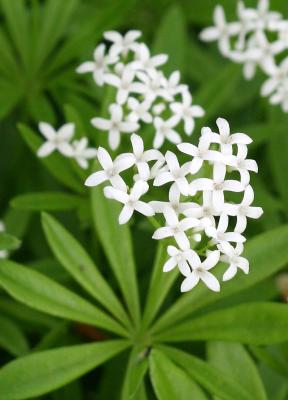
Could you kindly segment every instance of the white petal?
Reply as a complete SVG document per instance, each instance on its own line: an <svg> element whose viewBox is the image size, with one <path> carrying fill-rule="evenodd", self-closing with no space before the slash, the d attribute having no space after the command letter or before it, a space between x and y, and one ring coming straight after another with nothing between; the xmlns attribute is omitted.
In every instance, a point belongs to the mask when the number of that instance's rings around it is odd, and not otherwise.
<svg viewBox="0 0 288 400"><path fill-rule="evenodd" d="M198 148L190 143L181 143L177 145L177 147L178 149L185 154L187 154L194 157L197 156L198 152Z"/></svg>
<svg viewBox="0 0 288 400"><path fill-rule="evenodd" d="M220 286L219 282L215 276L209 272L208 271L203 273L202 273L200 277L202 281L206 284L207 287L213 291L218 292L220 291Z"/></svg>
<svg viewBox="0 0 288 400"><path fill-rule="evenodd" d="M72 137L74 134L75 128L75 124L73 123L66 123L58 130L57 134L59 138L59 139L69 141Z"/></svg>
<svg viewBox="0 0 288 400"><path fill-rule="evenodd" d="M189 291L195 287L198 283L200 279L198 274L193 271L182 283L181 286L181 292L185 292Z"/></svg>
<svg viewBox="0 0 288 400"><path fill-rule="evenodd" d="M247 224L247 220L246 216L242 215L237 215L237 222L235 228L235 232L237 232L241 233L245 231Z"/></svg>
<svg viewBox="0 0 288 400"><path fill-rule="evenodd" d="M155 215L155 213L152 207L148 204L144 202L140 201L138 201L135 205L135 210L136 210L140 213L148 217L151 216Z"/></svg>
<svg viewBox="0 0 288 400"><path fill-rule="evenodd" d="M156 176L156 177L153 183L154 186L161 186L169 182L173 181L173 177L170 172L166 171L165 171Z"/></svg>
<svg viewBox="0 0 288 400"><path fill-rule="evenodd" d="M158 228L154 233L152 237L153 239L160 240L165 238L170 237L173 235L171 228L167 227L160 227L162 228Z"/></svg>
<svg viewBox="0 0 288 400"><path fill-rule="evenodd" d="M56 133L53 127L49 124L45 122L40 122L39 125L39 129L43 136L48 140L53 140L55 138L56 134Z"/></svg>
<svg viewBox="0 0 288 400"><path fill-rule="evenodd" d="M72 157L74 153L73 148L69 143L63 142L64 143L60 143L57 147L60 153L68 157Z"/></svg>
<svg viewBox="0 0 288 400"><path fill-rule="evenodd" d="M92 62L87 61L89 62L85 62L81 64L81 65L77 67L76 72L78 73L82 73L93 72L95 68L95 64L96 63Z"/></svg>
<svg viewBox="0 0 288 400"><path fill-rule="evenodd" d="M104 170L108 170L113 168L113 162L108 152L105 148L101 147L98 148L97 157L100 164Z"/></svg>
<svg viewBox="0 0 288 400"><path fill-rule="evenodd" d="M144 150L144 146L142 138L138 135L134 134L131 135L131 140L133 151L135 155L137 158L141 156L142 155Z"/></svg>
<svg viewBox="0 0 288 400"><path fill-rule="evenodd" d="M215 266L219 261L220 256L220 252L217 250L209 252L209 253L207 257L203 263L202 262L203 267L207 270L209 270Z"/></svg>
<svg viewBox="0 0 288 400"><path fill-rule="evenodd" d="M222 279L224 280L222 281L227 281L231 279L236 275L237 271L237 267L233 264L231 264L227 270L225 272Z"/></svg>
<svg viewBox="0 0 288 400"><path fill-rule="evenodd" d="M51 142L44 142L46 143L42 144L40 148L38 149L37 154L38 157L42 158L46 157L52 153L56 148L55 144Z"/></svg>
<svg viewBox="0 0 288 400"><path fill-rule="evenodd" d="M247 217L251 218L256 219L260 218L263 213L263 209L260 207L249 207L247 214Z"/></svg>
<svg viewBox="0 0 288 400"><path fill-rule="evenodd" d="M119 224L122 224L120 225L127 223L131 218L133 214L134 210L134 208L129 205L125 205L122 210L119 216Z"/></svg>
<svg viewBox="0 0 288 400"><path fill-rule="evenodd" d="M106 180L107 180L107 176L105 172L106 171L98 171L92 174L86 179L85 184L87 186L91 187L96 186L102 183Z"/></svg>
<svg viewBox="0 0 288 400"><path fill-rule="evenodd" d="M216 123L218 127L220 135L227 137L230 135L230 128L229 124L227 120L223 118L218 118L216 121Z"/></svg>
<svg viewBox="0 0 288 400"><path fill-rule="evenodd" d="M91 124L95 127L102 130L106 131L110 130L111 126L111 121L106 119L96 117L91 120Z"/></svg>
<svg viewBox="0 0 288 400"><path fill-rule="evenodd" d="M119 146L120 142L120 134L119 130L115 129L113 129L109 131L109 134L108 139L109 145L112 150L116 150Z"/></svg>
<svg viewBox="0 0 288 400"><path fill-rule="evenodd" d="M172 257L171 258L167 260L163 267L163 272L168 272L175 268L177 264L176 258Z"/></svg>

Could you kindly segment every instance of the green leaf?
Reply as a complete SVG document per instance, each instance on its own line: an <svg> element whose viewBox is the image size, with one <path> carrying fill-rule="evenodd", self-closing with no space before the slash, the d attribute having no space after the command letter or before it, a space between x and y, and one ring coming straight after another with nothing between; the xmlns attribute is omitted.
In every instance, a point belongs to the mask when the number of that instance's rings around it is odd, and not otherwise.
<svg viewBox="0 0 288 400"><path fill-rule="evenodd" d="M120 225L118 222L118 217L121 209L121 205L104 197L102 185L91 190L92 194L91 198L93 217L96 231L102 244L104 250L119 284L131 316L136 324L139 324L140 314L140 309L138 289L136 277L136 271L133 253L130 230L128 224Z"/></svg>
<svg viewBox="0 0 288 400"><path fill-rule="evenodd" d="M186 400L188 396L192 399L203 400L208 399L201 389L187 373L172 362L165 354L158 350L154 349L149 357L150 375L153 387L158 399L161 400Z"/></svg>
<svg viewBox="0 0 288 400"><path fill-rule="evenodd" d="M168 274L163 273L163 266L167 258L167 241L165 244L159 243L157 249L157 253L155 259L150 285L146 302L145 307L144 314L142 322L142 329L147 328L151 322L152 322L164 301L166 296L168 292L178 275L176 270Z"/></svg>
<svg viewBox="0 0 288 400"><path fill-rule="evenodd" d="M75 195L58 192L40 192L38 193L30 193L18 196L12 199L11 206L17 209L23 210L36 211L42 211L46 210L53 211L61 211L72 210L82 205L84 198Z"/></svg>
<svg viewBox="0 0 288 400"><path fill-rule="evenodd" d="M0 346L15 356L20 356L28 352L29 346L26 338L17 324L11 320L4 316L0 316L0 327L1 325L0 334Z"/></svg>
<svg viewBox="0 0 288 400"><path fill-rule="evenodd" d="M207 346L208 358L212 365L222 371L224 376L231 377L233 380L240 381L244 389L256 400L267 400L267 396L257 368L253 360L243 345L236 343L213 342L208 342Z"/></svg>
<svg viewBox="0 0 288 400"><path fill-rule="evenodd" d="M284 355L281 351L281 347L280 350L277 345L277 349L273 348L267 348L256 346L249 346L249 348L254 356L256 358L264 364L275 371L279 374L286 378L287 378L288 372L288 364L287 360Z"/></svg>
<svg viewBox="0 0 288 400"><path fill-rule="evenodd" d="M162 67L163 71L169 74L176 70L184 71L185 67L186 56L188 43L187 40L187 36L185 19L181 8L177 5L173 5L165 14L156 33L156 39L154 43L153 50L154 54L163 53L168 54L169 58L168 63Z"/></svg>
<svg viewBox="0 0 288 400"><path fill-rule="evenodd" d="M137 347L134 347L131 352L129 358L127 367L123 386L121 395L121 399L125 400L130 399L134 399L136 400L145 376L148 369L148 361L147 357L148 355L147 348L141 349Z"/></svg>
<svg viewBox="0 0 288 400"><path fill-rule="evenodd" d="M42 222L44 231L49 244L53 252L60 263L85 290L103 305L117 318L124 323L129 326L129 320L124 309L107 282L102 276L97 267L81 245L79 243L59 222L51 216L44 213L42 216Z"/></svg>
<svg viewBox="0 0 288 400"><path fill-rule="evenodd" d="M44 164L54 178L69 188L81 194L85 193L84 185L84 181L82 185L78 178L72 173L72 169L70 164L70 160L66 159L59 154L55 153L47 157L43 158L39 158L39 161ZM43 141L28 127L24 125L20 124L18 126L23 138L31 150L36 154Z"/></svg>
<svg viewBox="0 0 288 400"><path fill-rule="evenodd" d="M267 278L282 268L288 261L288 255L287 251L288 243L288 224L257 236L247 242L244 256L250 261L250 272L248 276L238 274L236 278L223 284L220 293L213 293L203 286L199 286L189 293L182 295L166 313L158 320L154 326L153 331L160 331L182 320L196 311L210 304L215 303L219 300L227 297L232 294L237 293Z"/></svg>
<svg viewBox="0 0 288 400"><path fill-rule="evenodd" d="M250 303L240 305L230 308L209 313L209 314L178 324L173 329L172 327L165 333L160 334L156 336L156 340L172 342L198 340L211 340L236 341L241 343L254 344L258 345L283 342L288 340L288 311L286 305L275 303Z"/></svg>
<svg viewBox="0 0 288 400"><path fill-rule="evenodd" d="M125 336L127 335L126 331L115 321L100 310L69 290L41 274L28 268L7 260L0 260L0 285L13 297L31 307L49 314L66 319L85 323L100 327Z"/></svg>
<svg viewBox="0 0 288 400"><path fill-rule="evenodd" d="M208 363L192 355L168 346L158 346L158 348L166 354L174 362L185 371L188 375L211 393L218 396L223 400L254 400L254 397L249 395L238 380L234 380L222 373L222 371L216 367L212 366Z"/></svg>
<svg viewBox="0 0 288 400"><path fill-rule="evenodd" d="M26 356L11 362L3 367L0 371L0 377L1 397L6 400L18 400L30 398L45 394L62 386L80 377L103 363L128 347L128 341L109 341L102 343L78 345L45 351Z"/></svg>
<svg viewBox="0 0 288 400"><path fill-rule="evenodd" d="M15 237L9 234L3 233L1 231L0 236L0 250L14 250L19 248L21 244L21 241Z"/></svg>

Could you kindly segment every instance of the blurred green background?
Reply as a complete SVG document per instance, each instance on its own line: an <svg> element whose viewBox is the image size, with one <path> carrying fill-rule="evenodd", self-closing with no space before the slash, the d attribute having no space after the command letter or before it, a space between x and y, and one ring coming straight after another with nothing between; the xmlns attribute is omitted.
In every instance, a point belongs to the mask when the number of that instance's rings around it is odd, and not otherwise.
<svg viewBox="0 0 288 400"><path fill-rule="evenodd" d="M8 232L24 238L22 246L12 257L22 263L31 263L38 259L45 260L35 266L61 282L68 278L51 261L51 255L41 230L39 215L17 210L8 204L14 197L29 192L63 190L61 185L42 167L21 136L16 124L24 123L36 129L39 121L47 121L59 127L71 114L71 110L77 110L87 122L86 128L92 142L95 131L89 125L90 118L99 114L104 94L102 88L97 88L90 76L80 76L75 73L76 67L85 60L90 59L94 48L101 41L104 30L112 29L124 32L130 29L140 29L143 33L142 40L150 46L153 53L166 52L169 56L169 61L163 70L168 73L176 69L181 71L182 82L189 84L196 104L201 105L206 111L205 117L198 122L194 134L196 139L201 125L207 125L214 128L216 118L220 116L228 119L233 131L243 131L254 139L249 155L257 160L260 173L251 179L255 190L255 205L264 207L264 215L260 220L250 222L247 237L287 223L288 213L288 115L261 98L259 93L264 77L260 70L254 79L248 82L243 79L241 67L222 58L215 43L207 44L199 42L198 35L203 27L211 25L214 6L218 3L224 5L229 20L235 18L236 0L190 0L50 0L44 1L0 0L0 218L5 220ZM59 216L81 240L91 241L91 252L97 259L103 257L83 228L89 219L89 212L85 208L78 212L81 225L73 212L64 213ZM135 239L136 254L141 255L138 261L144 287L149 277L144 265L152 258L155 244L150 240L151 232L143 228L144 238ZM117 382L120 362L108 365L99 389L99 397L90 397L88 390L85 398L109 399L111 375ZM288 19L288 0L272 0L271 8L281 12ZM274 280L266 288L271 291L271 297L281 298ZM69 398L69 391L64 396L63 391L50 396L54 399ZM8 355L0 353L0 363L10 360ZM256 5L256 1L245 1L246 5ZM88 388L95 386L87 377ZM74 384L66 390L79 390ZM38 333L32 332L32 337L38 338Z"/></svg>

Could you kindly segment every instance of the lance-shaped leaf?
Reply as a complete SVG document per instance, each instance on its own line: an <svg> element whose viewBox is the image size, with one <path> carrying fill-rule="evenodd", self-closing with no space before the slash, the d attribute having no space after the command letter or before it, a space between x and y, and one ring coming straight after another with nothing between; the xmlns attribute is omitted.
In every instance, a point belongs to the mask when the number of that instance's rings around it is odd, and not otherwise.
<svg viewBox="0 0 288 400"><path fill-rule="evenodd" d="M255 237L246 243L244 255L250 261L250 271L249 275L239 274L232 280L224 283L221 287L221 293L215 293L210 291L205 287L200 285L187 294L182 295L168 311L158 320L153 329L155 331L159 331L184 319L199 309L235 293L252 286L257 283L265 279L279 270L288 262L288 254L287 250L288 244L288 225L285 225Z"/></svg>
<svg viewBox="0 0 288 400"><path fill-rule="evenodd" d="M92 189L92 194L91 198L94 223L98 235L110 264L117 279L131 315L135 322L139 323L140 313L139 297L138 290L134 258L129 227L127 224L121 226L118 222L118 217L122 207L116 202L105 198L103 192L101 185Z"/></svg>
<svg viewBox="0 0 288 400"><path fill-rule="evenodd" d="M187 373L176 365L162 352L155 349L152 352L149 358L150 374L151 379L154 390L159 400L186 400L188 396L190 399L204 400L208 399L201 389Z"/></svg>
<svg viewBox="0 0 288 400"><path fill-rule="evenodd" d="M42 216L42 222L44 231L49 244L54 254L61 264L85 290L103 305L115 316L121 321L129 325L129 320L127 315L121 304L108 284L101 274L92 260L81 245L57 220L48 214L44 213Z"/></svg>
<svg viewBox="0 0 288 400"><path fill-rule="evenodd" d="M208 358L210 363L217 368L222 371L224 375L233 379L240 381L244 389L246 389L255 400L267 400L267 396L257 368L252 358L244 346L239 343L234 343L216 342L208 342L207 347Z"/></svg>
<svg viewBox="0 0 288 400"><path fill-rule="evenodd" d="M121 396L121 400L132 399L137 399L139 394L141 391L141 385L143 385L143 381L145 376L148 369L148 362L149 348L138 348L136 345L132 350L130 354L127 367L124 381Z"/></svg>
<svg viewBox="0 0 288 400"><path fill-rule="evenodd" d="M75 191L80 194L84 192L84 187L81 183L77 176L73 174L71 167L70 160L66 159L59 154L54 153L44 158L39 158L40 162L46 167L54 178L69 188ZM32 130L24 125L21 124L18 126L23 138L31 150L35 153L37 153L37 151L43 142Z"/></svg>
<svg viewBox="0 0 288 400"><path fill-rule="evenodd" d="M37 211L63 211L75 209L83 204L85 198L78 196L61 192L40 192L38 193L30 193L18 196L12 199L11 203L10 203L12 207L20 210Z"/></svg>
<svg viewBox="0 0 288 400"><path fill-rule="evenodd" d="M21 241L15 237L9 234L3 233L1 231L0 236L0 250L14 250L20 247Z"/></svg>
<svg viewBox="0 0 288 400"><path fill-rule="evenodd" d="M15 356L19 356L24 354L29 351L29 346L26 338L21 330L17 324L8 318L0 315L0 327L1 325L0 334L0 346Z"/></svg>
<svg viewBox="0 0 288 400"><path fill-rule="evenodd" d="M13 297L31 307L49 314L71 320L85 323L100 327L119 334L125 336L127 335L126 331L112 318L79 296L38 272L34 271L8 260L2 260L0 263L0 285Z"/></svg>
<svg viewBox="0 0 288 400"><path fill-rule="evenodd" d="M0 371L0 377L1 397L6 400L18 400L30 398L45 394L62 386L78 378L103 363L128 347L128 342L117 340L101 343L80 345L50 350L32 354L11 362L4 366Z"/></svg>
<svg viewBox="0 0 288 400"><path fill-rule="evenodd" d="M250 344L264 344L284 342L288 339L288 312L286 304L270 303L249 303L222 310L216 311L200 317L176 325L165 332L156 336L157 340L173 342L174 341L207 340L215 340L232 341Z"/></svg>
<svg viewBox="0 0 288 400"><path fill-rule="evenodd" d="M158 348L162 351L189 375L193 379L210 392L211 394L219 396L223 400L254 400L254 397L249 394L242 386L238 380L234 380L227 376L219 369L200 359L199 358L187 353L168 346L159 346Z"/></svg>

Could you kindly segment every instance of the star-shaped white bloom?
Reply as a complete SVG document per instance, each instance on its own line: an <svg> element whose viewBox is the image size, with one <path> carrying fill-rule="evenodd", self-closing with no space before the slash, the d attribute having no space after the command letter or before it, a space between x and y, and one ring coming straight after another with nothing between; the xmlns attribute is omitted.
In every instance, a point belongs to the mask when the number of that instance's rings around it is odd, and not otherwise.
<svg viewBox="0 0 288 400"><path fill-rule="evenodd" d="M161 173L155 178L154 182L154 186L161 186L169 182L174 182L172 186L176 186L180 192L185 196L189 196L188 195L190 191L189 184L185 176L189 173L190 167L190 163L188 162L180 166L176 155L172 151L167 151L165 155L165 159L169 170Z"/></svg>
<svg viewBox="0 0 288 400"><path fill-rule="evenodd" d="M202 167L204 161L208 161L221 162L223 159L223 155L219 152L210 149L210 141L204 136L202 136L199 141L198 146L196 146L190 143L181 143L177 145L178 149L185 154L189 155L193 158L190 164L190 173L193 174L197 173Z"/></svg>
<svg viewBox="0 0 288 400"><path fill-rule="evenodd" d="M155 231L153 235L153 239L160 240L169 237L174 237L178 245L182 250L186 250L190 248L189 240L185 232L194 228L199 224L198 220L194 218L184 218L180 222L178 216L175 211L172 207L167 207L164 211L164 215L166 222L166 226L159 228Z"/></svg>
<svg viewBox="0 0 288 400"><path fill-rule="evenodd" d="M194 129L195 125L195 118L199 118L204 116L205 112L204 112L203 108L197 105L192 105L192 96L188 90L182 92L182 102L175 102L170 104L170 107L174 114L184 121L184 130L187 135L191 135Z"/></svg>
<svg viewBox="0 0 288 400"><path fill-rule="evenodd" d="M131 136L131 140L133 151L133 153L123 153L119 155L119 159L125 158L130 160L131 164L136 166L138 170L139 176L140 179L146 181L150 178L150 168L148 162L153 161L162 161L162 166L165 160L163 156L159 151L154 149L150 149L144 152L144 144L142 139L139 135L133 134Z"/></svg>
<svg viewBox="0 0 288 400"><path fill-rule="evenodd" d="M247 217L249 218L258 219L263 213L263 209L260 207L252 207L251 205L254 200L254 192L251 186L249 184L245 190L242 202L239 204L225 204L224 208L226 213L231 216L237 216L237 221L235 231L241 233L246 229L247 223Z"/></svg>
<svg viewBox="0 0 288 400"><path fill-rule="evenodd" d="M69 157L73 156L73 149L69 141L73 137L75 129L75 125L73 123L69 123L65 124L60 128L56 131L51 125L45 122L39 122L39 129L42 134L46 138L46 142L41 145L37 152L38 157L46 157L52 153L57 150L65 156Z"/></svg>
<svg viewBox="0 0 288 400"><path fill-rule="evenodd" d="M162 86L163 78L163 72L155 70L149 74L141 71L137 72L137 76L139 80L136 85L136 89L138 93L141 93L146 101L154 102L156 98L160 97L167 101L171 101L171 97L167 90Z"/></svg>
<svg viewBox="0 0 288 400"><path fill-rule="evenodd" d="M153 208L148 204L138 199L142 196L148 191L149 187L147 183L139 180L134 185L129 194L127 193L109 186L104 188L104 193L106 197L116 200L124 204L124 206L119 216L119 224L124 224L130 220L135 210L144 215L148 217L155 215Z"/></svg>
<svg viewBox="0 0 288 400"><path fill-rule="evenodd" d="M149 48L143 43L140 43L135 52L135 61L131 62L131 66L135 69L138 70L142 70L148 73L155 72L156 69L166 63L168 59L168 55L164 54L160 54L153 56L151 56Z"/></svg>
<svg viewBox="0 0 288 400"><path fill-rule="evenodd" d="M195 255L196 253L192 249L182 250L170 245L167 249L168 254L170 257L165 263L163 267L163 272L168 272L175 268L177 265L182 275L187 276L192 272L192 268L189 266L189 262L193 264L193 262L195 259Z"/></svg>
<svg viewBox="0 0 288 400"><path fill-rule="evenodd" d="M151 106L151 101L147 100L145 100L141 102L137 100L137 99L133 97L129 97L127 103L128 107L131 111L128 116L127 119L130 121L135 122L142 121L146 123L146 124L151 123L153 119L151 113L150 114Z"/></svg>
<svg viewBox="0 0 288 400"><path fill-rule="evenodd" d="M126 191L126 185L123 179L119 174L124 171L128 169L133 165L133 161L130 159L117 157L113 162L110 156L106 149L99 147L97 151L97 158L103 170L92 173L86 180L85 185L88 186L96 186L106 181L107 180L116 188L123 191Z"/></svg>
<svg viewBox="0 0 288 400"><path fill-rule="evenodd" d="M243 185L239 182L235 180L225 180L226 168L224 164L216 162L213 166L213 179L205 178L200 178L195 180L191 182L190 187L191 192L206 191L212 191L212 203L214 208L219 212L223 211L224 203L224 191L240 192L244 191Z"/></svg>
<svg viewBox="0 0 288 400"><path fill-rule="evenodd" d="M87 169L89 165L88 160L91 159L95 158L97 154L97 150L93 148L88 148L88 140L85 136L79 140L75 140L72 144L73 150L73 157L82 169Z"/></svg>
<svg viewBox="0 0 288 400"><path fill-rule="evenodd" d="M239 268L246 274L250 273L249 272L249 261L245 258L240 256L243 252L243 244L238 242L235 248L230 244L226 242L225 246L221 246L221 251L225 254L221 255L220 260L230 265L229 266L228 268L225 272L223 276L223 281L227 281L231 279L236 275L237 271L238 267Z"/></svg>
<svg viewBox="0 0 288 400"><path fill-rule="evenodd" d="M154 122L154 124L156 131L153 143L153 147L157 149L161 147L166 139L175 144L179 144L181 142L181 138L178 132L176 132L173 128L177 125L179 121L178 117L172 116L174 117L171 117L167 120L163 120L163 119L159 117L155 117Z"/></svg>
<svg viewBox="0 0 288 400"><path fill-rule="evenodd" d="M213 17L215 26L206 28L200 33L200 39L208 42L217 40L220 52L224 55L228 55L230 51L230 38L238 34L240 30L240 23L238 22L227 23L226 20L224 11L223 6L217 5L214 10L214 15Z"/></svg>
<svg viewBox="0 0 288 400"><path fill-rule="evenodd" d="M270 103L274 105L281 104L282 109L284 112L288 112L288 79L284 79L277 89L275 93L269 98Z"/></svg>
<svg viewBox="0 0 288 400"><path fill-rule="evenodd" d="M221 215L221 212L220 212L214 208L212 200L213 192L211 191L203 191L202 196L202 205L194 203L192 207L190 207L183 211L183 214L187 217L193 217L199 219L199 228L204 229L208 226L215 225L215 216Z"/></svg>
<svg viewBox="0 0 288 400"><path fill-rule="evenodd" d="M201 279L207 287L213 291L218 292L220 291L220 285L216 277L208 271L211 269L218 263L220 257L220 253L218 250L210 251L206 259L202 262L199 256L195 254L192 266L193 270L186 278L182 283L181 288L181 292L185 292L189 291L195 287Z"/></svg>
<svg viewBox="0 0 288 400"><path fill-rule="evenodd" d="M271 25L277 21L279 21L282 17L281 13L275 12L269 10L269 0L258 0L258 4L256 9L252 8L247 8L243 7L242 12L242 17L250 21L250 23L253 23L253 29L258 30L256 31L261 31L265 29L269 29Z"/></svg>
<svg viewBox="0 0 288 400"><path fill-rule="evenodd" d="M180 83L180 78L181 76L179 71L173 71L170 76L167 78L163 75L162 84L163 86L168 93L171 98L174 98L177 94L186 92L189 90L187 85L181 84Z"/></svg>
<svg viewBox="0 0 288 400"><path fill-rule="evenodd" d="M156 214L157 213L164 213L165 208L170 206L171 207L175 210L177 214L183 214L187 216L198 217L195 215L186 215L185 213L186 209L187 211L195 206L196 207L201 207L197 204L192 202L181 202L181 194L179 190L176 185L172 185L169 191L169 202L161 201L152 201L149 203L153 208Z"/></svg>
<svg viewBox="0 0 288 400"><path fill-rule="evenodd" d="M232 144L244 144L246 145L251 143L252 139L247 135L243 133L238 133L230 134L230 128L229 124L227 120L223 118L218 118L216 121L219 130L219 134L213 132L209 129L202 130L202 137L204 137L212 143L216 143L220 144L221 152L225 155L229 155L233 153L233 149Z"/></svg>
<svg viewBox="0 0 288 400"><path fill-rule="evenodd" d="M238 151L236 156L233 155L226 158L227 162L227 165L230 165L233 169L238 171L240 173L241 181L241 182L245 188L249 183L250 181L250 176L249 171L258 172L258 166L255 160L250 159L246 159L248 150L246 145L243 145L239 144L238 147Z"/></svg>
<svg viewBox="0 0 288 400"><path fill-rule="evenodd" d="M113 150L117 149L120 143L121 133L131 133L138 130L139 126L136 122L126 121L123 120L123 112L122 107L118 104L111 104L109 107L110 119L99 118L97 117L91 120L92 125L97 128L109 132L109 136L108 139L110 147Z"/></svg>
<svg viewBox="0 0 288 400"><path fill-rule="evenodd" d="M110 49L110 53L113 55L120 55L120 54L126 57L129 51L130 50L134 52L136 51L139 45L138 41L137 43L137 39L139 39L142 34L140 31L134 30L129 30L125 35L121 35L119 32L115 31L106 31L104 34L104 38L109 41L113 43Z"/></svg>
<svg viewBox="0 0 288 400"><path fill-rule="evenodd" d="M135 75L135 71L128 67L125 67L120 77L115 74L107 74L105 77L105 82L110 85L115 87L118 89L116 97L116 100L118 104L122 105L127 102L130 93L141 93L141 86L139 86L139 83L134 81Z"/></svg>
<svg viewBox="0 0 288 400"><path fill-rule="evenodd" d="M288 80L288 57L286 57L275 69L275 70L270 72L268 78L264 83L261 88L261 95L264 96L269 96L279 88L282 84L284 80Z"/></svg>
<svg viewBox="0 0 288 400"><path fill-rule="evenodd" d="M225 214L221 214L217 227L217 228L213 226L208 226L205 230L207 236L211 238L212 238L212 243L216 244L220 244L220 245L226 242L231 242L242 243L246 241L245 237L240 234L241 233L235 232L227 232L229 221L229 217Z"/></svg>
<svg viewBox="0 0 288 400"><path fill-rule="evenodd" d="M82 63L76 70L79 73L83 73L92 72L94 80L98 86L102 86L104 83L104 79L106 75L109 71L109 65L115 64L118 60L118 56L108 53L107 55L105 54L106 48L104 44L99 44L101 45L97 46L93 53L94 61L90 61Z"/></svg>

